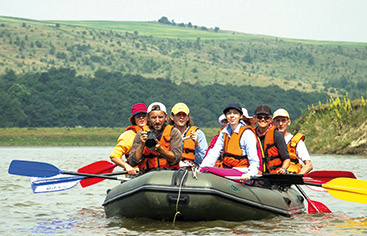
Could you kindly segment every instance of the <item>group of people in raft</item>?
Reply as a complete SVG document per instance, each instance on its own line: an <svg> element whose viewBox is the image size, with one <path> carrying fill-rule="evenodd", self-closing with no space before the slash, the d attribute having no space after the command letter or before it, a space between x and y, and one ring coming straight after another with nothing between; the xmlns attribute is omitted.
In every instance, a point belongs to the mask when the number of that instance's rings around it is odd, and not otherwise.
<svg viewBox="0 0 367 236"><path fill-rule="evenodd" d="M278 109L272 114L269 106L264 104L257 107L253 117L249 116L247 110L236 103L230 103L224 108L223 113L217 120L222 127L208 146L205 133L193 124L188 106L182 102L174 105L169 115L165 105L159 102L154 102L147 107L142 103L138 103L132 106L130 120L131 125L118 137L118 142L110 156L112 161L126 170L129 175L141 174L157 168L174 169L186 169L208 167L234 168L242 172L241 181L247 181L252 177L263 173L280 174L292 173L305 174L312 170L312 163L307 149L303 141L305 137L300 133L293 135L288 132L287 128L291 123L289 113L284 109Z"/></svg>

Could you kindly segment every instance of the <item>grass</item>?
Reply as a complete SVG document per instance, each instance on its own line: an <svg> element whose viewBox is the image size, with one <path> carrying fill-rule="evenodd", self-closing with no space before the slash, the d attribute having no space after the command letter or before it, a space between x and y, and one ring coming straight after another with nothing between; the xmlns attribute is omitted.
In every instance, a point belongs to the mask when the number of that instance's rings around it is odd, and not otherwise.
<svg viewBox="0 0 367 236"><path fill-rule="evenodd" d="M117 139L124 130L124 128L0 128L0 146L112 146L116 145ZM203 128L202 130L206 135L208 144L212 138L219 130L215 128Z"/></svg>

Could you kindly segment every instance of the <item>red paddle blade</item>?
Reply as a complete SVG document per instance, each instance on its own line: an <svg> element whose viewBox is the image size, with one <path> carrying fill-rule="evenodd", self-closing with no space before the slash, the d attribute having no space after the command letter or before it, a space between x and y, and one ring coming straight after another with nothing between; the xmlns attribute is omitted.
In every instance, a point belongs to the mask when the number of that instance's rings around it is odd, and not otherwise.
<svg viewBox="0 0 367 236"><path fill-rule="evenodd" d="M303 178L304 181L307 182L320 184L324 184L328 182L333 179L342 177L347 178L351 178L356 179L356 177L352 172L348 171L344 171L326 170L323 170L319 171L313 171L308 174L305 174ZM327 192L327 190L321 187L306 185L306 186L312 190L320 192Z"/></svg>
<svg viewBox="0 0 367 236"><path fill-rule="evenodd" d="M356 179L356 177L352 172L348 171L341 171L327 170L323 170L321 171L313 171L308 174L305 174L304 176L305 180L306 178L308 183L309 179L312 183L314 181L318 181L317 183L323 184L328 182L333 179L342 177L347 178L352 178Z"/></svg>
<svg viewBox="0 0 367 236"><path fill-rule="evenodd" d="M114 169L116 166L116 165L110 162L106 161L102 160L104 161L98 161L86 166L79 169L78 171L79 173L98 174L102 174L111 173ZM80 183L83 188L100 182L106 179L103 178L85 178L81 180Z"/></svg>
<svg viewBox="0 0 367 236"><path fill-rule="evenodd" d="M307 198L308 202L308 213L331 213L330 209L322 203L320 202L308 199Z"/></svg>

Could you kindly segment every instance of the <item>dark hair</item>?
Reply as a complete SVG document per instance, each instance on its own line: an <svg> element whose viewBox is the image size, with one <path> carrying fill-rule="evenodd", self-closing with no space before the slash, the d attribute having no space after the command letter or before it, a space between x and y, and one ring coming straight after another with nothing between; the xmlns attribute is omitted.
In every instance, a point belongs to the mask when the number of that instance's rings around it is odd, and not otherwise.
<svg viewBox="0 0 367 236"><path fill-rule="evenodd" d="M161 110L159 105L154 105L153 107L152 105L151 111L160 111Z"/></svg>

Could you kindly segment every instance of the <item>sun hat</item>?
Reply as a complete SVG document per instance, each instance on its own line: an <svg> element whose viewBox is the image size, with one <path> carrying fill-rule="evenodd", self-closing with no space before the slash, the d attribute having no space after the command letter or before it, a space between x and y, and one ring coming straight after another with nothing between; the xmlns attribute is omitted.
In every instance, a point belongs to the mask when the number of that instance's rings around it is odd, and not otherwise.
<svg viewBox="0 0 367 236"><path fill-rule="evenodd" d="M258 115L262 114L271 117L271 110L269 106L265 104L258 106L255 111L255 116Z"/></svg>
<svg viewBox="0 0 367 236"><path fill-rule="evenodd" d="M218 119L219 124L221 125L225 124L222 122L227 119L226 118L224 114L221 114Z"/></svg>
<svg viewBox="0 0 367 236"><path fill-rule="evenodd" d="M160 110L166 113L167 115L167 113L165 105L159 102L155 102L151 103L148 107L148 108L147 112L150 113L152 111L153 107L159 107L159 109L157 108L153 109L156 110Z"/></svg>
<svg viewBox="0 0 367 236"><path fill-rule="evenodd" d="M243 114L242 109L240 105L241 104L235 103L231 103L227 104L227 105L223 111L224 115L225 114L227 113L229 109L235 109L239 111L242 116Z"/></svg>
<svg viewBox="0 0 367 236"><path fill-rule="evenodd" d="M242 110L243 116L244 116L249 119L253 117L251 115L250 117L246 108L242 108Z"/></svg>
<svg viewBox="0 0 367 236"><path fill-rule="evenodd" d="M274 120L276 117L288 117L286 118L290 119L289 113L284 109L278 109L274 112L273 117Z"/></svg>
<svg viewBox="0 0 367 236"><path fill-rule="evenodd" d="M178 103L174 105L171 112L174 115L178 114L179 112L183 112L187 115L189 115L190 111L188 107L185 103Z"/></svg>

